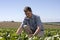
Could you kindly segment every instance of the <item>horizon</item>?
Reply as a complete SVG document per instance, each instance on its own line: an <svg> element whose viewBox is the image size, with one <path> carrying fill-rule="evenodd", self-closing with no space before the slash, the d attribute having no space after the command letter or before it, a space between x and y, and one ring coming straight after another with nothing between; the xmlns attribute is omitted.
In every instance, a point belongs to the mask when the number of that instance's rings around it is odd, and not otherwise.
<svg viewBox="0 0 60 40"><path fill-rule="evenodd" d="M0 21L1 22L23 22L21 21ZM60 23L60 22L41 22L44 23Z"/></svg>

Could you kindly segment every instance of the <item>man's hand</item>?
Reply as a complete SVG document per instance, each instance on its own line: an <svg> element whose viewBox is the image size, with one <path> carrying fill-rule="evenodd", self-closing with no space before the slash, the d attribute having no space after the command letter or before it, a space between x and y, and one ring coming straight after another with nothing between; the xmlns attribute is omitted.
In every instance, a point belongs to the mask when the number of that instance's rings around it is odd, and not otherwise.
<svg viewBox="0 0 60 40"><path fill-rule="evenodd" d="M29 34L28 37L33 37L33 34Z"/></svg>

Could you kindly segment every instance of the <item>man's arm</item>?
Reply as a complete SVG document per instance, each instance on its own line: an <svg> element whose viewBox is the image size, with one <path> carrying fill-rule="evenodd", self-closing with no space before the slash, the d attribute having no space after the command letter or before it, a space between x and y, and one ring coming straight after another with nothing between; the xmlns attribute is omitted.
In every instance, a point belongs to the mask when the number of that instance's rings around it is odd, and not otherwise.
<svg viewBox="0 0 60 40"><path fill-rule="evenodd" d="M16 34L19 34L17 35L21 34L23 28L20 26L17 31Z"/></svg>
<svg viewBox="0 0 60 40"><path fill-rule="evenodd" d="M41 30L41 24L42 26L41 21L39 15L37 18L36 16L37 28L34 34L33 35L39 34L37 33L40 32Z"/></svg>
<svg viewBox="0 0 60 40"><path fill-rule="evenodd" d="M40 27L38 25L37 28L34 34L29 34L29 38L30 37L34 36L38 34L39 31L40 33Z"/></svg>
<svg viewBox="0 0 60 40"><path fill-rule="evenodd" d="M24 20L18 29L16 33L17 34L19 35L19 33L20 35L23 29L23 26L27 24L25 18Z"/></svg>
<svg viewBox="0 0 60 40"><path fill-rule="evenodd" d="M33 36L39 33L37 32L40 32L40 27L38 26L34 34L33 35Z"/></svg>

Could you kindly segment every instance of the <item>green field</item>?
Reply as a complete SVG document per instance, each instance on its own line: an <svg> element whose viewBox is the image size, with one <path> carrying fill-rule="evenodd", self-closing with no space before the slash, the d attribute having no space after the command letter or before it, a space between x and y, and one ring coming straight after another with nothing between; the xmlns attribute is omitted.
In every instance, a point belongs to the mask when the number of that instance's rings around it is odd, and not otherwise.
<svg viewBox="0 0 60 40"><path fill-rule="evenodd" d="M20 25L22 23L18 22L0 22L0 40L19 40L17 39L22 40L27 40L31 38L28 38L28 36L24 31L19 35L16 34L17 29ZM32 40L60 40L60 23L43 23L45 31L44 29L44 37L39 38L36 36L32 37ZM58 24L59 24L59 25L58 26Z"/></svg>

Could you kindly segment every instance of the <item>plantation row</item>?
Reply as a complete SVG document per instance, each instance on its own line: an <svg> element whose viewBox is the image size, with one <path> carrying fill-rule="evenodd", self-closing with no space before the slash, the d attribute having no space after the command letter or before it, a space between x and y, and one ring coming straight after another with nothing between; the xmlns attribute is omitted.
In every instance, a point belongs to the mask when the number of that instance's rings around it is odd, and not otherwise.
<svg viewBox="0 0 60 40"><path fill-rule="evenodd" d="M39 38L35 36L31 38L28 38L28 36L24 31L20 34L22 35L17 35L16 32L17 28L0 28L0 40L60 40L60 29L52 29L48 28L50 29L45 29L44 33L44 37Z"/></svg>

